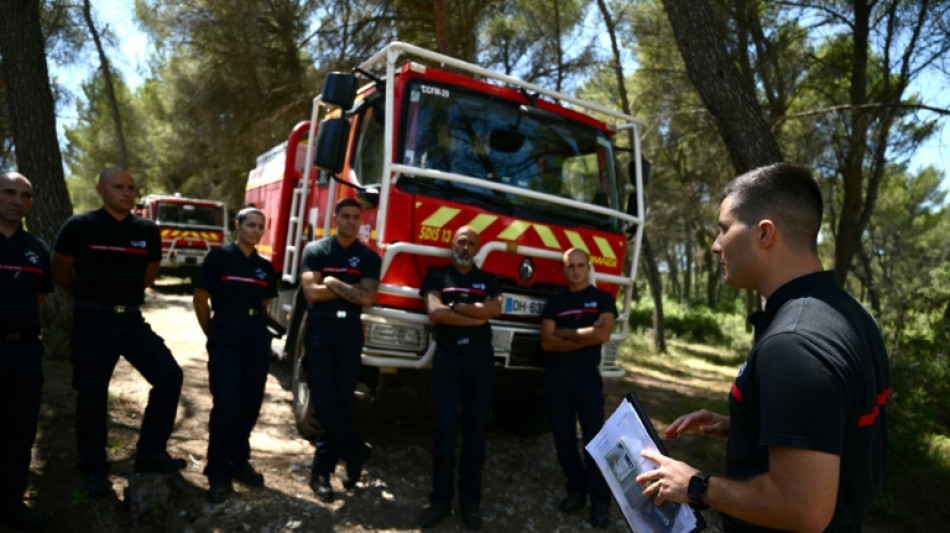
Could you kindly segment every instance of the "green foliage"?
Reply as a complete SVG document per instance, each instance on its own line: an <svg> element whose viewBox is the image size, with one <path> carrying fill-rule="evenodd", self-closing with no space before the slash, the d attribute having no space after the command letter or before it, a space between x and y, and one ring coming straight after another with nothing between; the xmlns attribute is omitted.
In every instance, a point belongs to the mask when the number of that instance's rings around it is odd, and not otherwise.
<svg viewBox="0 0 950 533"><path fill-rule="evenodd" d="M748 346L749 335L743 328L744 321L738 311L738 303L730 302L715 309L711 309L702 302L694 301L687 306L675 300L664 298L665 317L664 324L669 336L687 341L734 348ZM641 333L651 328L653 324L653 309L650 301L643 300L632 305L629 321L632 331Z"/></svg>
<svg viewBox="0 0 950 533"><path fill-rule="evenodd" d="M896 437L911 452L925 449L929 435L950 435L950 413L946 409L950 396L950 317L946 314L950 303L950 265L943 264L928 273L933 282L929 287L922 288L916 300L919 311L913 312L915 325L904 329L892 350L892 387L894 394L890 406L891 426Z"/></svg>
<svg viewBox="0 0 950 533"><path fill-rule="evenodd" d="M588 0L513 0L501 3L483 25L480 40L484 45L480 62L507 74L516 74L523 79L559 91L566 89L568 79L585 72L596 62L593 45L583 26L585 15L592 3Z"/></svg>
<svg viewBox="0 0 950 533"><path fill-rule="evenodd" d="M134 120L138 133L127 131L127 137L138 144L128 152L141 161L141 170L132 173L144 179L143 192L180 192L190 196L222 198L234 207L242 203L247 171L254 166L255 157L283 140L295 123L309 117L310 100L315 91L317 76L306 48L309 14L315 7L313 2L282 1L192 0L182 2L138 1L135 9L147 33L160 45L155 54L152 74L135 95L126 113L126 128ZM84 136L95 138L93 131L84 131ZM82 126L87 130L93 130L91 121ZM95 102L95 95L89 95L86 102Z"/></svg>
<svg viewBox="0 0 950 533"><path fill-rule="evenodd" d="M944 193L940 188L941 174L930 168L911 175L900 167L891 166L882 181L876 211L869 222L859 266L848 286L852 293L867 301L882 328L891 358L893 395L888 405L893 458L896 463L914 463L929 455L929 443L933 435L950 435L950 419L946 407L950 401L950 301L950 253L946 246L946 237L950 228Z"/></svg>
<svg viewBox="0 0 950 533"><path fill-rule="evenodd" d="M724 335L712 313L707 310L700 310L696 312L689 312L682 315L668 314L666 324L669 331L674 335L691 341L698 342L720 344L726 340Z"/></svg>
<svg viewBox="0 0 950 533"><path fill-rule="evenodd" d="M71 198L77 211L91 200L93 204L98 203L94 191L89 194L97 179L99 172L105 168L119 165L118 141L102 76L97 75L82 84L83 96L77 103L77 125L66 129L65 135L67 139L64 152L64 160L69 170L67 182L71 192L77 194ZM163 185L155 178L149 174L150 164L148 157L147 140L143 126L147 123L141 112L135 108L135 97L130 91L119 72L113 72L114 88L129 155L126 167L137 178L137 187L144 192L149 192Z"/></svg>

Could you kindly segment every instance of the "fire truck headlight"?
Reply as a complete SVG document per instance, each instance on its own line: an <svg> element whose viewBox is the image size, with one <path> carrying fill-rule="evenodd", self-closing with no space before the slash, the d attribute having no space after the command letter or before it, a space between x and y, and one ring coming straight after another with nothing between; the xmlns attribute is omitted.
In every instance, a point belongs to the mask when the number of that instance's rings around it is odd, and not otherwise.
<svg viewBox="0 0 950 533"><path fill-rule="evenodd" d="M426 349L427 337L423 326L364 322L365 345L379 348L401 350L418 352Z"/></svg>

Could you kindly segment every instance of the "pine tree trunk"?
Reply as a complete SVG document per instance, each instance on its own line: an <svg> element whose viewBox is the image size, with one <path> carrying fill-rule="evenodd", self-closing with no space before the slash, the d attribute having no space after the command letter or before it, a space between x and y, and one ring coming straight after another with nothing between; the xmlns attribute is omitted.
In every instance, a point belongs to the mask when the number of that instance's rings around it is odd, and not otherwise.
<svg viewBox="0 0 950 533"><path fill-rule="evenodd" d="M757 101L755 96L742 80L740 72L728 54L726 42L718 32L713 12L707 0L662 0L680 51L684 59L689 78L704 102L705 106L716 119L717 127L730 154L734 167L739 173L782 160L781 152Z"/></svg>
<svg viewBox="0 0 950 533"><path fill-rule="evenodd" d="M50 85L41 26L38 0L8 0L3 2L3 14L0 18L0 51L4 78L7 83L8 110L12 123L18 171L31 179L36 200L27 220L27 228L52 246L61 225L73 212L64 177L62 158L57 139L54 102ZM45 312L48 327L65 328L69 315L68 299L59 293L47 299Z"/></svg>
<svg viewBox="0 0 950 533"><path fill-rule="evenodd" d="M645 233L642 240L642 251L646 274L654 304L653 324L654 328L654 349L658 352L664 352L666 348L664 322L664 313L662 295L662 283L658 268L649 239ZM626 90L622 68L621 54L616 35L615 23L605 0L598 0L598 6L604 19L611 42L612 52L612 63L623 110L626 114L631 114L631 107ZM631 149L634 145L633 131L629 130Z"/></svg>
<svg viewBox="0 0 950 533"><path fill-rule="evenodd" d="M128 169L128 158L122 123L112 76L111 66L102 44L99 33L94 24L91 13L90 0L85 0L83 6L83 15L96 47L100 60L100 68L103 74L106 93L109 103L115 130L119 154L118 166Z"/></svg>

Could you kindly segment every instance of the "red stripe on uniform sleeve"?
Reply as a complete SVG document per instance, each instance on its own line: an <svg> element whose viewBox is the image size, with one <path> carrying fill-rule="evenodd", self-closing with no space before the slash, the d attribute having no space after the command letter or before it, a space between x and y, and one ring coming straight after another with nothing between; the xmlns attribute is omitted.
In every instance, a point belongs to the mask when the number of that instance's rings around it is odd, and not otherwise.
<svg viewBox="0 0 950 533"><path fill-rule="evenodd" d="M877 403L871 412L861 415L858 419L858 426L863 427L872 425L876 420L880 413L880 406L883 406L887 401L891 393L891 389L886 387L877 397Z"/></svg>
<svg viewBox="0 0 950 533"><path fill-rule="evenodd" d="M731 394L738 402L742 402L743 400L742 396L742 391L740 390L735 382L733 382L731 389Z"/></svg>

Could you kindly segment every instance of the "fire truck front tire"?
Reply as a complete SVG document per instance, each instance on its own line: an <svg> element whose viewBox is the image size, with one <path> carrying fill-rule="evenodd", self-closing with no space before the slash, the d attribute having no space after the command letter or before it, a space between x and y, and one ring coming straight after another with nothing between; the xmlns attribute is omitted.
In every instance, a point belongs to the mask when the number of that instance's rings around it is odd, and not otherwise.
<svg viewBox="0 0 950 533"><path fill-rule="evenodd" d="M305 321L301 321L295 345L293 356L292 390L293 394L293 411L296 425L301 436L310 440L315 439L319 431L319 422L316 417L310 399L310 390L307 382L302 364L305 351Z"/></svg>

